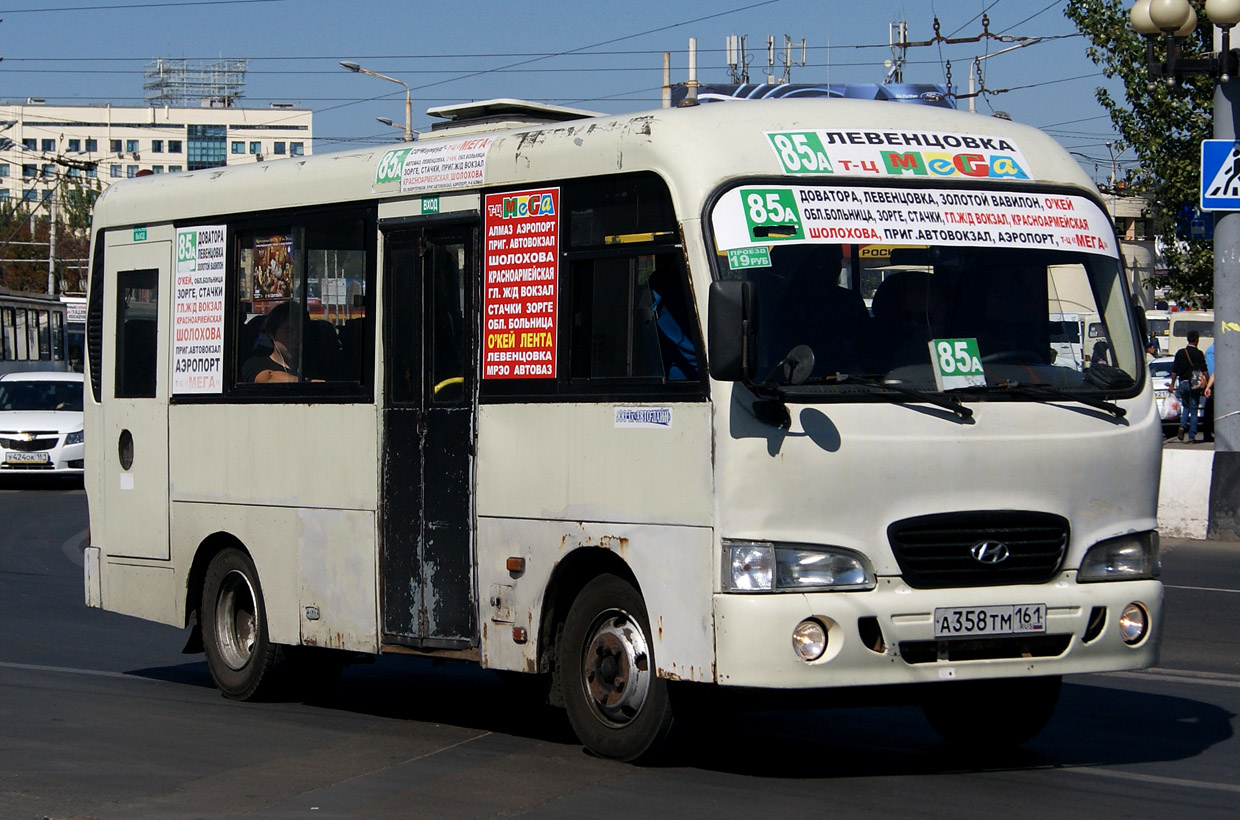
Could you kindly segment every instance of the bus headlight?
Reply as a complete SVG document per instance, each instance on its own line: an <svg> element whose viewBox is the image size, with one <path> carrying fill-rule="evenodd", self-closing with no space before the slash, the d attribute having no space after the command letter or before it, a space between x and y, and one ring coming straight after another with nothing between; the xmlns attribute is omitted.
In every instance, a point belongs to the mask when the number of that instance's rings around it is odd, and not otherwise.
<svg viewBox="0 0 1240 820"><path fill-rule="evenodd" d="M792 639L794 650L799 658L807 662L812 662L821 658L827 649L828 639L828 634L822 623L814 619L806 619L799 623L793 632Z"/></svg>
<svg viewBox="0 0 1240 820"><path fill-rule="evenodd" d="M845 548L756 542L725 542L725 590L732 592L764 592L853 590L867 590L875 587L875 577L865 557Z"/></svg>
<svg viewBox="0 0 1240 820"><path fill-rule="evenodd" d="M1149 626L1149 614L1141 604L1133 602L1128 604L1124 609L1119 620L1119 632L1124 643L1131 646L1140 643L1146 636Z"/></svg>
<svg viewBox="0 0 1240 820"><path fill-rule="evenodd" d="M1077 578L1078 582L1093 582L1150 579L1159 577L1161 573L1158 533L1151 531L1123 536L1098 543L1088 550L1081 562Z"/></svg>

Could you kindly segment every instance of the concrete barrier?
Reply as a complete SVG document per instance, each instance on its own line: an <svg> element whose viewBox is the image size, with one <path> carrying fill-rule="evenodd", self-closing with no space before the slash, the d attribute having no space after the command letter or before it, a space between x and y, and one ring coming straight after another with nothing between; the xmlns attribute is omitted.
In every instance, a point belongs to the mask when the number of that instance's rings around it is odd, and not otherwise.
<svg viewBox="0 0 1240 820"><path fill-rule="evenodd" d="M1192 448L1164 447L1163 454L1158 510L1159 533L1164 536L1197 539L1206 539L1209 517L1209 504L1214 452L1212 447L1198 445Z"/></svg>

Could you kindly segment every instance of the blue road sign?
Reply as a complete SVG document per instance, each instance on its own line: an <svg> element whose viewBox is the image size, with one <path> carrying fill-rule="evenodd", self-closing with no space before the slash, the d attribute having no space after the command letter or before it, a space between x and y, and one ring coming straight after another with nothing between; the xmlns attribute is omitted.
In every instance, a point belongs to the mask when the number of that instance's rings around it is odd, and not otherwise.
<svg viewBox="0 0 1240 820"><path fill-rule="evenodd" d="M1201 178L1200 203L1202 211L1240 211L1240 144L1234 140L1204 140L1201 145Z"/></svg>

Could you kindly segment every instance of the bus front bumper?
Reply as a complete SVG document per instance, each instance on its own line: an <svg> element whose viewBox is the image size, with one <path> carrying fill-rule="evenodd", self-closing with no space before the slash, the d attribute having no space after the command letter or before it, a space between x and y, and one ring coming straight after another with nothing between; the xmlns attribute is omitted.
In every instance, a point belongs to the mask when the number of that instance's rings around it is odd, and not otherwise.
<svg viewBox="0 0 1240 820"><path fill-rule="evenodd" d="M1052 582L1039 585L923 590L911 589L898 578L880 578L875 590L864 592L747 594L715 594L716 681L722 685L769 688L819 688L1083 673L1147 668L1156 664L1161 630L1163 590L1160 581L1150 580L1078 584L1073 573L1065 573ZM935 612L1045 604L1045 629L1035 634L976 634L945 638L935 637ZM820 659L805 661L794 651L793 631L805 620L815 620L825 627L828 643ZM1130 646L1120 634L1121 613L1134 602L1147 614L1148 626L1143 638Z"/></svg>

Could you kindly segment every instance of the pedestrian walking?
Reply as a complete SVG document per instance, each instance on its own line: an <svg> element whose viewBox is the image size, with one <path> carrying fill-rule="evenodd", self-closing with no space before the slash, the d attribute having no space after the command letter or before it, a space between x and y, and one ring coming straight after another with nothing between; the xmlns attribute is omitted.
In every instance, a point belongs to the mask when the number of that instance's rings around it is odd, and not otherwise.
<svg viewBox="0 0 1240 820"><path fill-rule="evenodd" d="M1185 440L1186 433L1190 443L1196 441L1199 405L1208 381L1206 356L1198 349L1200 334L1195 329L1187 332L1187 346L1176 353L1173 363L1170 379L1170 388L1174 390L1181 406L1181 414L1177 437L1181 441Z"/></svg>

